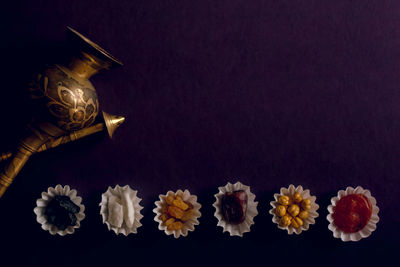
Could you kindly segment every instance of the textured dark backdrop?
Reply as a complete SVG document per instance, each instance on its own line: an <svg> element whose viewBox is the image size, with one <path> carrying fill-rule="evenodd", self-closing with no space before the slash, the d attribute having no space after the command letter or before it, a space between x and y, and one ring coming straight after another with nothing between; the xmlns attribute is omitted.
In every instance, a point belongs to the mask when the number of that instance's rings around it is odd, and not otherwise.
<svg viewBox="0 0 400 267"><path fill-rule="evenodd" d="M113 263L134 265L136 261L179 266L236 263L242 260L297 266L313 258L313 265L352 263L366 265L386 262L393 257L399 243L400 204L399 200L400 130L400 1L241 1L237 0L185 1L148 0L144 1L75 1L9 1L1 10L2 37L0 44L2 63L0 99L1 131L0 149L13 148L30 114L23 109L25 84L32 72L44 63L62 61L65 47L65 26L71 26L101 45L125 64L122 68L101 73L92 79L100 97L101 109L128 118L111 140L102 134L32 157L0 202L0 244L1 266L98 266ZM334 238L328 228L326 207L338 190L359 185L371 190L381 210L378 228L369 238L355 243L345 243ZM40 228L33 212L35 201L47 187L67 183L83 197L87 217L74 235L64 237L52 236ZM243 238L231 237L216 225L212 204L218 187L238 180L249 185L259 201L259 213L251 230ZM310 230L298 236L289 236L274 225L268 212L273 194L291 183L309 188L320 205L320 216ZM195 231L177 241L158 230L152 211L159 194L182 188L199 196L203 215ZM102 224L98 205L103 191L117 184L128 184L138 190L144 206L144 219L137 235L117 236Z"/></svg>

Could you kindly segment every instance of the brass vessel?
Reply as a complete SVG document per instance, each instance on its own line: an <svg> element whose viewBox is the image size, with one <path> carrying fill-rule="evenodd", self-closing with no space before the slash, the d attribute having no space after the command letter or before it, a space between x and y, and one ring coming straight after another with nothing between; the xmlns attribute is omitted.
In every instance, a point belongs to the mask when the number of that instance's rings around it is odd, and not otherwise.
<svg viewBox="0 0 400 267"><path fill-rule="evenodd" d="M94 124L99 112L99 103L96 91L89 78L103 69L109 69L123 64L96 44L72 28L67 27L67 36L73 52L73 56L68 66L57 64L49 67L39 74L29 87L30 94L35 106L33 123L28 126L29 134L21 140L16 151L0 154L0 161L9 160L4 169L0 174L0 199L31 155L75 140L106 129L111 138L117 126L124 122L124 117L112 115L102 111L103 122Z"/></svg>

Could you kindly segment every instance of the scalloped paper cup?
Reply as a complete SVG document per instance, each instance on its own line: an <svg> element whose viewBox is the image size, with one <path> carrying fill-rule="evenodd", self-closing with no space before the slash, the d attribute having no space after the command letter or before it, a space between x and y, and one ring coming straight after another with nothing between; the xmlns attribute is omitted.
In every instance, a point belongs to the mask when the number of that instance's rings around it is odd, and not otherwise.
<svg viewBox="0 0 400 267"><path fill-rule="evenodd" d="M144 208L139 204L142 199L137 196L137 190L132 190L128 184L123 187L116 185L114 188L108 187L108 190L102 194L102 200L100 204L99 203L100 209L100 213L103 219L103 223L107 225L108 229L114 231L116 235L121 234L127 236L132 233L136 234L138 228L143 225L139 222L144 216L139 212ZM129 192L129 197L133 204L134 214L134 221L132 227L128 227L124 220L122 226L118 228L110 224L108 220L108 201L110 197L114 196L120 199L122 195L125 191Z"/></svg>
<svg viewBox="0 0 400 267"><path fill-rule="evenodd" d="M61 186L59 183L55 188L51 187L48 188L47 192L42 192L41 198L36 201L37 205L34 209L34 213L38 216L36 218L37 222L41 224L42 229L48 231L53 235L57 234L63 236L74 233L76 229L80 227L80 223L85 217L84 211L85 207L82 203L82 198L77 195L77 191L74 189L71 190L69 185ZM68 196L74 204L75 203L80 208L79 212L75 214L77 220L76 225L72 226L68 226L65 230L60 230L54 225L50 224L47 220L47 216L45 215L45 211L48 204L56 195L61 195Z"/></svg>
<svg viewBox="0 0 400 267"><path fill-rule="evenodd" d="M364 190L360 185L355 188L351 187L347 187L345 191L343 190L338 191L338 195L330 199L332 204L327 207L329 214L327 215L327 219L329 222L328 229L332 231L335 238L340 238L343 242L354 241L358 241L371 235L373 231L375 231L377 227L377 223L379 222L379 216L378 218L379 209L376 204L376 200L371 194L369 190ZM333 216L334 208L339 200L343 197L352 194L361 194L368 198L368 199L371 204L372 210L370 219L365 227L358 232L352 233L345 232L339 229L334 223Z"/></svg>
<svg viewBox="0 0 400 267"><path fill-rule="evenodd" d="M186 237L189 231L194 231L194 226L199 224L198 220L201 216L200 209L202 205L197 202L197 195L191 195L188 190L183 191L178 189L175 194L173 191L168 191L166 195L159 195L160 200L155 202L156 208L153 209L153 211L156 215L154 220L159 223L158 228L159 230L164 231L168 236L173 234L175 238L180 238L178 237L182 236ZM194 213L192 217L187 221L183 224L183 228L178 230L168 230L166 226L159 217L162 215L163 204L164 206L166 203L166 198L168 195L181 196L183 201L190 203L193 207Z"/></svg>
<svg viewBox="0 0 400 267"><path fill-rule="evenodd" d="M269 210L269 214L273 215L272 221L277 224L279 229L286 230L290 235L294 233L296 234L300 234L304 231L307 231L309 229L310 225L315 224L315 220L319 215L317 211L319 209L319 205L316 202L316 197L310 195L310 189L303 190L303 187L300 185L296 187L291 183L288 188L282 187L280 190L280 194L274 194L274 199L276 200L270 202L272 209ZM295 192L299 192L303 199L310 199L311 203L311 207L309 211L309 216L303 220L303 225L298 228L296 228L291 225L283 227L279 223L280 217L276 215L276 208L280 205L278 202L278 198L283 195L293 197Z"/></svg>
<svg viewBox="0 0 400 267"><path fill-rule="evenodd" d="M251 193L250 187L243 184L239 182L232 184L228 182L226 186L218 187L219 191L215 196L216 200L213 205L216 210L214 215L218 220L217 226L221 226L223 228L223 232L228 232L232 236L238 236L242 237L244 233L249 232L251 227L254 223L254 217L258 215L257 206L259 202L255 202L255 194ZM248 198L246 214L245 220L239 224L232 224L226 221L222 213L221 206L222 199L224 195L228 192L238 191L239 190L244 190L246 193Z"/></svg>

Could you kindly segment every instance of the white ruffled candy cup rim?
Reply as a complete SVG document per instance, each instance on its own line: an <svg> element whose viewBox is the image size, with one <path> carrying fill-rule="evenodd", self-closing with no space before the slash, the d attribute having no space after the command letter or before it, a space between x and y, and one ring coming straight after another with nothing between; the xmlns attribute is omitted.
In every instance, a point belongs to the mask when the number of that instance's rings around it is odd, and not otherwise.
<svg viewBox="0 0 400 267"><path fill-rule="evenodd" d="M175 238L179 238L181 236L186 237L189 231L194 231L195 225L199 225L198 219L202 216L200 211L201 205L197 201L197 195L191 195L187 189L183 191L179 189L175 192L169 190L166 195L159 194L159 199L161 200L155 202L156 209L154 207L153 211L156 215L154 218L155 221L159 223L158 229L165 232L168 236L173 234ZM162 214L163 205L167 204L166 203L166 198L168 195L181 196L183 201L190 203L193 207L194 212L192 217L183 224L183 228L178 230L168 230L166 225L163 222L160 217Z"/></svg>
<svg viewBox="0 0 400 267"><path fill-rule="evenodd" d="M100 205L99 203L100 209L100 214L102 217L103 223L107 225L108 229L114 231L116 235L121 234L127 236L132 233L135 234L137 233L137 229L142 225L140 221L144 216L139 212L144 208L139 204L142 199L137 196L138 191L133 189L128 185L122 186L116 185L113 189L110 185L106 192L102 194L102 199ZM116 227L112 225L108 222L108 200L112 195L120 199L124 191L129 191L129 196L133 204L134 212L134 222L132 227L128 227L124 221L121 227Z"/></svg>
<svg viewBox="0 0 400 267"><path fill-rule="evenodd" d="M379 222L379 215L378 217L379 210L376 200L371 194L371 192L362 188L360 185L355 188L351 187L347 187L346 190L339 190L337 196L330 199L332 204L327 207L329 214L327 215L327 219L329 223L328 229L332 231L335 238L339 238L345 242L352 241L356 242L371 235L373 231L375 231L377 227L377 223ZM334 223L333 215L334 209L337 203L341 198L351 194L361 194L368 198L372 208L371 216L370 219L364 228L357 232L353 233L348 233L341 230L337 227Z"/></svg>
<svg viewBox="0 0 400 267"><path fill-rule="evenodd" d="M216 210L214 215L218 220L217 226L221 226L223 228L223 232L229 232L230 236L238 236L243 237L243 234L250 231L251 226L254 224L254 217L258 215L257 206L259 202L255 202L255 195L250 191L250 187L242 184L241 182L236 182L234 185L229 182L224 186L218 188L219 192L214 195L216 199L213 205ZM222 213L221 206L223 196L228 192L238 191L239 190L244 190L246 193L248 198L246 214L245 220L239 224L232 224L226 221Z"/></svg>
<svg viewBox="0 0 400 267"><path fill-rule="evenodd" d="M77 195L77 191L74 189L71 190L69 185L63 186L59 184L54 187L56 188L50 187L48 188L47 192L41 192L41 198L36 201L37 206L34 209L34 213L36 214L36 218L37 222L41 224L41 228L46 231L49 231L51 235L57 235L64 236L68 234L73 234L78 227L79 229L81 221L85 218L84 211L85 207L82 203L82 198ZM48 204L56 195L67 196L71 199L71 201L75 204L80 208L79 212L75 214L77 220L76 225L72 226L68 226L65 230L60 230L54 225L50 224L47 220L47 216L45 215L45 211Z"/></svg>
<svg viewBox="0 0 400 267"><path fill-rule="evenodd" d="M304 190L302 186L300 185L296 187L291 183L288 188L282 187L280 190L280 194L274 194L274 199L276 200L269 202L272 207L269 211L270 214L273 215L272 220L277 225L279 229L286 230L290 235L294 233L296 234L300 234L304 231L307 231L311 225L315 224L315 220L319 215L317 211L319 209L319 205L316 202L316 197L311 195L309 189ZM296 192L300 194L303 199L310 199L311 207L308 211L309 215L307 218L303 220L303 225L298 228L293 227L292 225L286 226L282 226L279 224L280 218L276 213L276 208L280 205L278 202L279 197L284 195L292 197Z"/></svg>

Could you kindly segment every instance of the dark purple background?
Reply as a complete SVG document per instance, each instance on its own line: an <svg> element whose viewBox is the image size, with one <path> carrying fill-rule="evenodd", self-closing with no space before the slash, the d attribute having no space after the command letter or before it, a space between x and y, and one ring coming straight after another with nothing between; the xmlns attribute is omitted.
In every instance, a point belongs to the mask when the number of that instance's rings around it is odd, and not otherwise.
<svg viewBox="0 0 400 267"><path fill-rule="evenodd" d="M400 161L400 1L215 1L111 1L80 1L15 1L1 8L2 38L0 44L2 63L0 99L1 133L0 147L2 151L15 147L17 139L30 115L24 108L26 84L30 74L46 62L62 62L65 49L65 26L71 26L102 46L125 64L122 68L104 72L92 78L100 99L101 109L128 118L111 140L101 134L34 156L27 164L0 202L1 260L13 260L4 266L43 266L53 261L62 266L97 266L112 262L134 264L135 259L162 265L186 266L246 260L300 265L312 256L317 266L326 263L382 264L393 257L399 241L400 205L398 180ZM334 238L328 228L326 207L338 190L357 185L370 189L380 208L378 228L370 237L355 243L346 243ZM76 189L86 205L86 218L73 236L52 236L40 228L32 211L41 192L60 183ZM238 180L250 186L259 201L259 213L251 230L243 238L231 237L217 225L212 204L218 187ZM274 193L291 183L310 189L320 205L320 216L310 230L298 236L289 236L273 224L268 210ZM178 189L188 189L199 197L203 215L195 231L177 241L158 230L152 210L159 194ZM107 186L128 184L139 191L145 215L138 235L116 236L102 224L98 204Z"/></svg>

